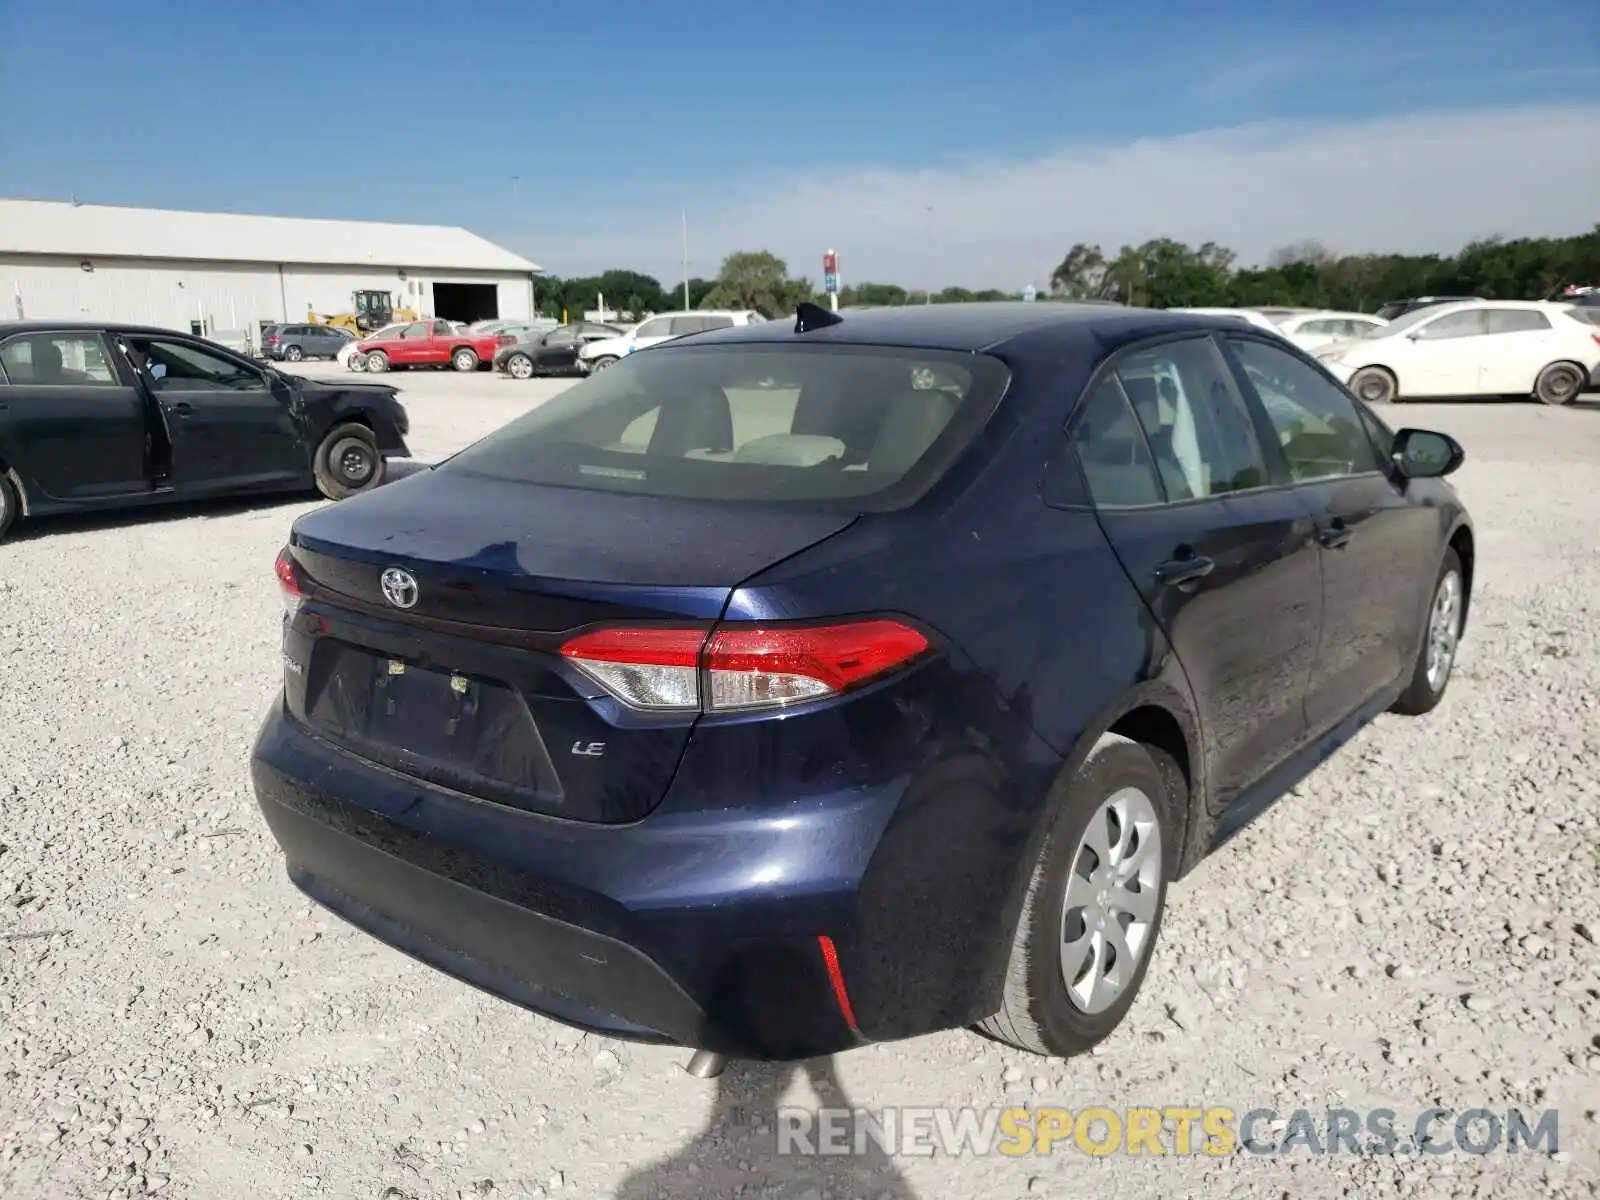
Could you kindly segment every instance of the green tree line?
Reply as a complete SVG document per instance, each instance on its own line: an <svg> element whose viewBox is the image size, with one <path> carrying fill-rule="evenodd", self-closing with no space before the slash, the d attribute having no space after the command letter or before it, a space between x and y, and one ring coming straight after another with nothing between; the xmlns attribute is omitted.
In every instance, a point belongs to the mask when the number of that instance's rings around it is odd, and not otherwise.
<svg viewBox="0 0 1600 1200"><path fill-rule="evenodd" d="M1550 299L1570 285L1600 284L1600 223L1588 233L1566 237L1477 240L1452 255L1337 255L1313 240L1279 248L1260 266L1239 268L1233 250L1209 241L1197 247L1162 237L1109 254L1099 244L1075 244L1055 269L1040 299L1074 300L1095 299L1149 307L1229 306L1234 307L1292 306L1369 312L1391 299L1430 295L1475 295L1493 299ZM752 309L774 318L804 300L828 303L810 278L791 276L784 260L766 251L740 251L727 256L716 278L688 280L688 307ZM667 288L650 275L619 269L584 278L543 277L537 286L541 313L576 318L603 294L607 306L636 316L685 308L683 283ZM936 292L913 291L894 284L864 282L841 289L841 307L1007 300L1021 297L1017 292L949 287Z"/></svg>

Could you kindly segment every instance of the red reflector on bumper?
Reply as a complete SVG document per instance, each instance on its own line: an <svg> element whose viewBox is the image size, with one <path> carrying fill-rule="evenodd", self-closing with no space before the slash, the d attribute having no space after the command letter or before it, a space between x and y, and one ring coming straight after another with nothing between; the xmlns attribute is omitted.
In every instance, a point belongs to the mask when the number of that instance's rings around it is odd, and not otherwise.
<svg viewBox="0 0 1600 1200"><path fill-rule="evenodd" d="M826 935L818 935L818 940L834 995L841 1014L852 1030L859 1031L843 978L836 948L832 939Z"/></svg>

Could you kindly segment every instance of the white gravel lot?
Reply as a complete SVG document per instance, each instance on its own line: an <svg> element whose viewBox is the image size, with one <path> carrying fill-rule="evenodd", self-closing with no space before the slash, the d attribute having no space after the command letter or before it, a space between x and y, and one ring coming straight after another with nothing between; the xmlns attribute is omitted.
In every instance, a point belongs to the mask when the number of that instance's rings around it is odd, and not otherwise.
<svg viewBox="0 0 1600 1200"><path fill-rule="evenodd" d="M315 910L291 888L249 792L247 753L279 680L279 598L270 565L291 521L312 502L229 504L35 525L0 551L0 1197L254 1197L682 1197L1367 1196L1596 1196L1600 1181L1600 679L1600 403L1567 410L1496 404L1407 407L1394 419L1453 431L1470 453L1458 480L1478 522L1479 568L1472 622L1449 697L1431 718L1385 717L1173 892L1158 954L1131 1018L1096 1055L1068 1062L1027 1058L964 1031L863 1050L811 1068L736 1066L715 1082L682 1074L683 1053L584 1037L431 972ZM1559 1109L1561 1153L1475 1156L1089 1157L1069 1148L1048 1156L784 1158L775 1153L774 1106L814 1101L861 1106L1031 1103L1265 1108L1392 1107L1402 1130L1425 1108ZM420 458L447 454L558 389L560 384L401 374Z"/></svg>

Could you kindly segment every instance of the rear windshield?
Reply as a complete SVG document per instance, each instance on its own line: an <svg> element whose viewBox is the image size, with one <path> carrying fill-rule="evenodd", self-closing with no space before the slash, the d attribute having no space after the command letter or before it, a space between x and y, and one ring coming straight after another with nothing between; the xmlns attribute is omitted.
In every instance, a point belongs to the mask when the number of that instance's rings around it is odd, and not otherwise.
<svg viewBox="0 0 1600 1200"><path fill-rule="evenodd" d="M992 413L1010 376L1004 364L985 355L839 346L680 346L651 348L626 357L443 463L449 469L532 483L676 498L788 503L847 502L859 508L890 507L911 500L934 482Z"/></svg>

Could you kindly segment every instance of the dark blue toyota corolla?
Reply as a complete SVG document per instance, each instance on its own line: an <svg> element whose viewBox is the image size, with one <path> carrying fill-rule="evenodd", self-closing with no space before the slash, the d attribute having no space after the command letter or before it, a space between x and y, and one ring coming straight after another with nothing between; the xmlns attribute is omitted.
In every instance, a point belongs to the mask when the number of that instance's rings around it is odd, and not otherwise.
<svg viewBox="0 0 1600 1200"><path fill-rule="evenodd" d="M252 762L258 799L298 888L362 929L441 970L559 1020L617 1036L680 1043L719 1055L791 1059L973 1023L1026 1050L1068 1056L1106 1037L1128 1010L1152 954L1169 884L1380 712L1426 713L1445 692L1467 612L1476 555L1469 518L1447 482L1463 450L1441 433L1390 429L1294 346L1225 318L1043 302L828 312L804 304L795 319L685 337L626 358L432 469L300 519L276 567L285 595L284 690L262 729Z"/></svg>

